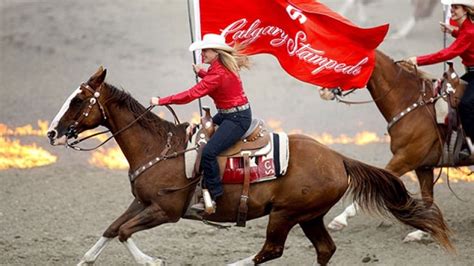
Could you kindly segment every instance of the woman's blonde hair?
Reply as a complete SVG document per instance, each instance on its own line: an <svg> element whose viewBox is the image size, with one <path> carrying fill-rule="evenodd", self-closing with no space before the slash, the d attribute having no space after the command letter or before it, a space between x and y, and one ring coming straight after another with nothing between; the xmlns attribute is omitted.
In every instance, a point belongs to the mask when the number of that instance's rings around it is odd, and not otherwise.
<svg viewBox="0 0 474 266"><path fill-rule="evenodd" d="M226 51L219 49L215 49L215 50L219 55L219 57L222 63L228 70L232 72L237 73L243 68L245 68L249 69L250 67L250 63L249 59L246 55L241 53L242 47L239 45L235 45L237 46L234 46L232 51Z"/></svg>
<svg viewBox="0 0 474 266"><path fill-rule="evenodd" d="M467 12L467 15L470 20L474 22L474 9L473 7L465 6L464 7Z"/></svg>

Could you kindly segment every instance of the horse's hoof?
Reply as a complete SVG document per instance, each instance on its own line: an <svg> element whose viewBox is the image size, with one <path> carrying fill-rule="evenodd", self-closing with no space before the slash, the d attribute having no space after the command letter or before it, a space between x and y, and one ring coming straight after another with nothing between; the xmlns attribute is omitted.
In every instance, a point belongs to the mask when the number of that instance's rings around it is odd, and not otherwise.
<svg viewBox="0 0 474 266"><path fill-rule="evenodd" d="M343 229L347 226L347 222L339 221L335 219L328 224L328 228L331 230L335 231L339 231Z"/></svg>
<svg viewBox="0 0 474 266"><path fill-rule="evenodd" d="M94 264L94 262L87 262L83 260L82 260L76 265L79 266L89 266Z"/></svg>
<svg viewBox="0 0 474 266"><path fill-rule="evenodd" d="M145 263L146 266L166 266L166 262L165 261L158 258L157 258L152 261L148 262Z"/></svg>
<svg viewBox="0 0 474 266"><path fill-rule="evenodd" d="M425 238L429 237L429 234L423 231L419 230L412 232L407 235L403 240L403 242L413 242L420 241Z"/></svg>

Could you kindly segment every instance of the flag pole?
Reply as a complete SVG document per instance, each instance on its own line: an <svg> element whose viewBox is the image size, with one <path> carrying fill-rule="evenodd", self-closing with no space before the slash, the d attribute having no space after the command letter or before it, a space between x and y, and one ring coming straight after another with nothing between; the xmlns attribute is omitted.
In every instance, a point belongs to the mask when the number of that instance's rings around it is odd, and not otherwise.
<svg viewBox="0 0 474 266"><path fill-rule="evenodd" d="M443 18L445 24L447 21L447 7L449 6L443 3L442 2L443 6ZM445 31L443 31L443 47L445 50L447 43L447 35ZM443 73L447 72L446 71L446 64L443 64Z"/></svg>
<svg viewBox="0 0 474 266"><path fill-rule="evenodd" d="M450 25L450 10L449 10L451 6L450 1L445 0L441 0L441 4L443 5L443 22L448 25ZM446 32L443 32L443 48L445 49L447 46L447 36ZM443 73L446 72L446 64L443 64Z"/></svg>
<svg viewBox="0 0 474 266"><path fill-rule="evenodd" d="M191 42L192 44L195 40L194 37L197 36L200 40L200 32L199 25L196 23L199 23L199 0L187 0L188 18L190 30ZM190 2L193 1L194 19L195 21L196 31L193 30L193 25L191 13L191 6ZM200 54L199 52L193 51L193 63L197 65L198 58ZM202 109L202 105L201 98L199 98L198 101L199 108L199 112L201 117L203 116ZM198 83L198 76L196 73L195 78L195 82Z"/></svg>

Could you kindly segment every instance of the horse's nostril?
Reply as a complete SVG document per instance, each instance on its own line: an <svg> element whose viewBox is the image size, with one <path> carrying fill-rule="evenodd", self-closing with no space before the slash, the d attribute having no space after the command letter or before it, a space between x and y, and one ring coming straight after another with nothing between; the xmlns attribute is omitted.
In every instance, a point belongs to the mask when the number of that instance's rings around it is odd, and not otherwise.
<svg viewBox="0 0 474 266"><path fill-rule="evenodd" d="M56 135L56 131L54 130L50 131L47 133L48 138L50 139L54 139L54 138Z"/></svg>

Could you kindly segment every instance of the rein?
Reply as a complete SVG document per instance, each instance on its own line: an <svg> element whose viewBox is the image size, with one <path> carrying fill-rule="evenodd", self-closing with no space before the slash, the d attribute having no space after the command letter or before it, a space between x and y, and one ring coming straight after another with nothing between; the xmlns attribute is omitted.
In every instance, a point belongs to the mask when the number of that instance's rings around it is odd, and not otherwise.
<svg viewBox="0 0 474 266"><path fill-rule="evenodd" d="M106 143L111 139L128 129L139 120L147 113L152 110L155 106L151 105L141 114L134 120L126 126L113 134L110 136L104 141L95 147L91 148L83 148L76 146L78 144L86 140L96 136L108 133L111 130L105 130L88 136L75 141L71 143L67 142L66 143L68 147L72 148L77 151L91 151L96 149L102 146Z"/></svg>
<svg viewBox="0 0 474 266"><path fill-rule="evenodd" d="M355 91L355 89L354 89L343 95L340 95L336 94L336 100L339 102L347 104L366 104L379 101L380 100L384 98L392 91L393 87L392 87L382 95L378 97L375 99L364 101L351 101L343 100L343 96L344 97L351 93ZM402 68L400 68L396 76L396 79L398 79L402 71ZM397 64L402 61L396 61L395 64Z"/></svg>
<svg viewBox="0 0 474 266"><path fill-rule="evenodd" d="M171 158L175 158L187 152L199 149L198 145L190 148L168 154L168 153L171 148L171 139L174 135L169 131L166 144L159 156L146 163L146 164L133 171L129 170L129 179L132 184L139 175L157 163ZM113 138L127 130L154 108L157 105L150 105L149 107L131 122L110 136L104 141L98 145L92 148L81 148L76 145L93 137L111 132L110 129L99 132L93 134L70 143L66 140L66 146L77 151L91 151L97 149L105 144ZM87 84L84 83L80 86L91 92L93 96L89 98L89 104L87 108L68 130L67 136L77 136L75 127L84 119L88 117L90 112L96 103L101 111L103 120L107 120L105 110L99 100L100 94L100 87L96 92ZM201 178L197 178L182 188L169 188L160 190L165 194L170 193L188 188L198 182ZM176 125L180 124L180 121L173 108L166 104L165 106L173 116Z"/></svg>
<svg viewBox="0 0 474 266"><path fill-rule="evenodd" d="M116 136L128 129L145 115L153 109L157 105L151 105L135 119L123 128L119 130L110 136L104 141L98 145L92 148L81 148L76 145L86 140L99 135L105 134L110 132L110 129L106 130L93 134L70 143L67 140L66 143L67 147L71 148L77 151L91 151L97 149L102 146ZM84 118L88 116L90 111L96 103L99 105L101 112L102 110L103 119L107 120L104 109L98 98L101 94L98 92L94 92L90 86L86 84L83 84L84 87L92 92L94 96L90 98L90 103L86 112L84 112L78 120L74 122L73 128L69 131L74 131L74 127L78 125ZM175 124L180 124L180 121L172 107L167 105L165 106L170 112L174 118ZM75 132L70 134L75 135Z"/></svg>

